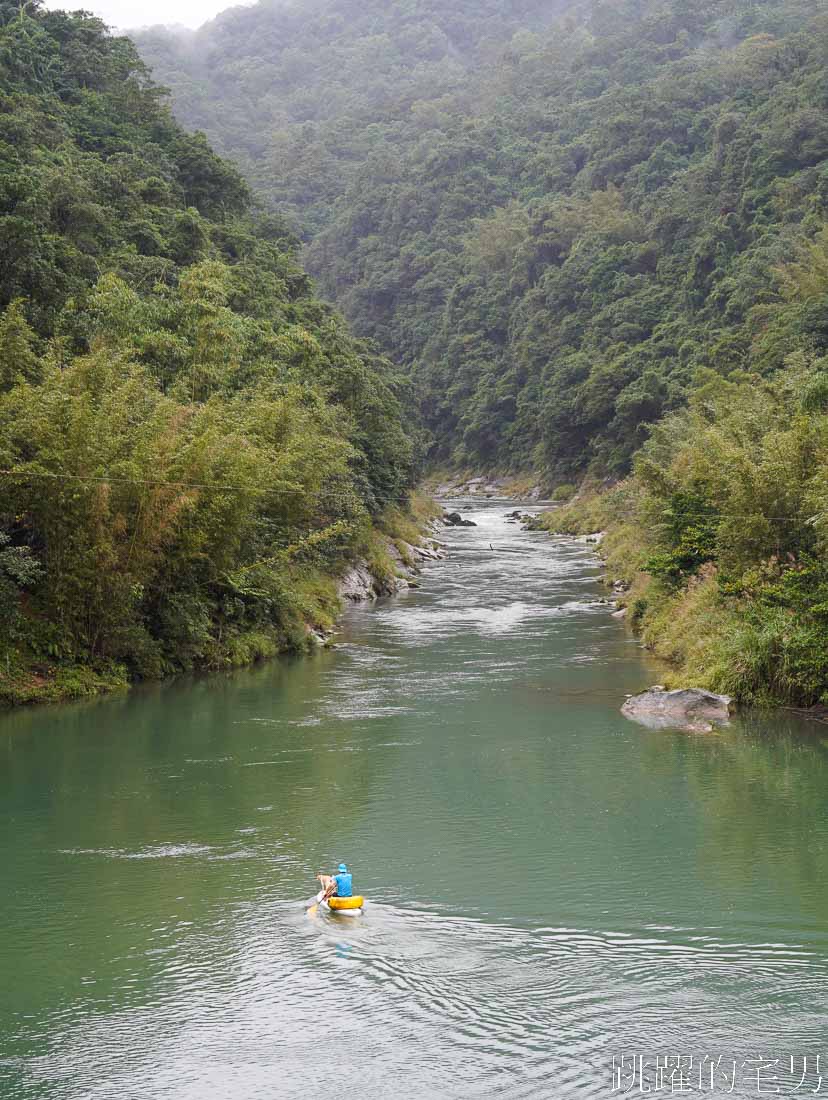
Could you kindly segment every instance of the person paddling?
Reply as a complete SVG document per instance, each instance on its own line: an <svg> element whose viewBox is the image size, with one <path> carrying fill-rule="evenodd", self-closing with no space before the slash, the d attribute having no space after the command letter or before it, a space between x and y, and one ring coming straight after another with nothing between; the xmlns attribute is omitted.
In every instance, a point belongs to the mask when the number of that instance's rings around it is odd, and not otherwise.
<svg viewBox="0 0 828 1100"><path fill-rule="evenodd" d="M343 862L334 875L320 874L316 875L322 887L308 910L308 916L315 916L320 904L326 904L329 909L341 915L357 916L362 914L364 909L364 898L360 895L354 895L352 876Z"/></svg>
<svg viewBox="0 0 828 1100"><path fill-rule="evenodd" d="M349 898L353 896L352 876L349 872L345 863L341 863L336 874L329 876L320 873L317 877L323 888L323 894L319 901L324 901L331 897Z"/></svg>

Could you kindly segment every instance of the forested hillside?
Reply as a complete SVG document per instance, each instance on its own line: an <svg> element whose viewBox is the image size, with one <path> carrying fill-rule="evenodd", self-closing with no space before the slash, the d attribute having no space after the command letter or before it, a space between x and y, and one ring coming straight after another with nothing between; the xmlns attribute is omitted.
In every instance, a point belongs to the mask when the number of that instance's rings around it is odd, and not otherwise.
<svg viewBox="0 0 828 1100"><path fill-rule="evenodd" d="M308 266L362 334L374 337L408 370L433 441L431 459L459 468L533 470L553 484L630 480L546 520L552 530L605 530L610 574L630 581L629 617L651 646L675 664L677 682L724 689L743 699L828 703L828 229L828 5L822 0L575 0L566 5L465 3L443 12L430 3L358 4L353 0L297 0L289 6L258 5L228 13L185 39L156 30L140 36L143 53L175 91L175 109L218 139L275 209L285 212L306 238Z"/></svg>
<svg viewBox="0 0 828 1100"><path fill-rule="evenodd" d="M2 2L0 14L0 698L16 700L82 693L135 676L152 677L179 669L240 663L304 640L307 623L329 624L338 609L333 578L356 553L371 553L372 522L405 496L411 478L412 446L402 422L399 387L389 362L354 337L337 315L314 296L296 257L296 244L279 218L256 210L237 170L213 153L203 136L188 134L174 121L130 41L111 37L95 18Z"/></svg>
<svg viewBox="0 0 828 1100"><path fill-rule="evenodd" d="M674 683L722 690L744 701L828 704L828 362L823 335L828 314L828 229L824 231L778 274L783 291L779 301L762 308L762 338L755 353L757 366L768 355L785 355L785 368L765 376L757 369L731 371L727 379L711 368L697 375L689 406L663 419L634 460L634 477L544 516L546 528L567 533L607 532L602 545L611 576L631 586L623 599L633 628L675 667Z"/></svg>
<svg viewBox="0 0 828 1100"><path fill-rule="evenodd" d="M362 175L366 160L440 124L441 114L470 116L476 111L476 79L480 69L497 63L504 45L518 30L545 27L572 0L458 0L450 5L429 0L300 0L230 9L196 32L158 27L136 31L133 36L161 82L172 89L175 112L185 125L206 130L220 152L232 157L260 193L309 233L329 223L332 204Z"/></svg>
<svg viewBox="0 0 828 1100"><path fill-rule="evenodd" d="M781 296L776 268L816 235L826 215L828 139L828 22L824 0L598 0L560 5L459 4L442 13L433 4L299 1L284 8L262 4L229 12L185 40L157 30L139 36L142 53L174 91L176 108L188 122L198 122L233 155L269 201L295 219L309 240L308 265L361 333L374 337L412 374L437 458L466 466L539 470L554 480L624 472L655 421L685 404L699 370L774 372L792 347L763 339L764 308ZM826 338L824 317L816 310L804 324L804 345L818 348Z"/></svg>

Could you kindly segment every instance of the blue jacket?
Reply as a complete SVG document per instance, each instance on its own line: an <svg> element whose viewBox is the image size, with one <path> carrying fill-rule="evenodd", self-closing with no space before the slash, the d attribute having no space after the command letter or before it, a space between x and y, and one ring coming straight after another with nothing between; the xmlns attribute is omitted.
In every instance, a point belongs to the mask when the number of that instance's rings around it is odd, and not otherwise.
<svg viewBox="0 0 828 1100"><path fill-rule="evenodd" d="M352 887L352 875L349 873L339 873L333 876L336 886L336 896L343 898L348 898L353 896Z"/></svg>

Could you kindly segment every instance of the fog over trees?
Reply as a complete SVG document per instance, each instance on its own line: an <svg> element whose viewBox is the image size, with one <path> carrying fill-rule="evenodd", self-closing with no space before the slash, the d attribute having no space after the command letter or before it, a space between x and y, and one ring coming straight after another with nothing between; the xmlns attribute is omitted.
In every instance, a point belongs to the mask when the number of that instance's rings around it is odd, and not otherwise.
<svg viewBox="0 0 828 1100"><path fill-rule="evenodd" d="M755 348L763 328L764 308L781 295L775 268L816 235L824 219L826 151L826 7L817 0L629 0L581 3L362 3L338 1L234 9L184 39L158 29L138 36L141 53L173 93L174 110L188 125L202 127L273 207L288 216L306 238L308 267L361 333L373 336L413 377L437 457L460 464L522 468L528 465L567 479L583 470L619 474L660 416L684 404L698 370L779 369L783 349Z"/></svg>
<svg viewBox="0 0 828 1100"><path fill-rule="evenodd" d="M826 699L828 636L828 360L828 71L828 14L822 0L575 0L571 3L305 2L231 11L186 38L155 29L138 36L143 55L173 92L174 110L234 158L259 194L302 233L308 267L360 334L372 337L408 375L435 462L459 469L534 471L550 485L631 478L613 494L551 521L570 530L610 529L610 559L618 575L633 583L629 616L648 641L678 666L685 682L723 688L743 697L809 702Z"/></svg>

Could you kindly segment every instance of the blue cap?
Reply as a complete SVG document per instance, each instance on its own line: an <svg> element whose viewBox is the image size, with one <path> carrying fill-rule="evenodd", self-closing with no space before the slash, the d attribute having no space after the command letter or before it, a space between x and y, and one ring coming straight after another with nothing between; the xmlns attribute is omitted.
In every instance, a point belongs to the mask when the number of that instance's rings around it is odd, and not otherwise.
<svg viewBox="0 0 828 1100"><path fill-rule="evenodd" d="M343 873L347 873L347 868L346 864L342 863L341 863L338 868L339 872Z"/></svg>

